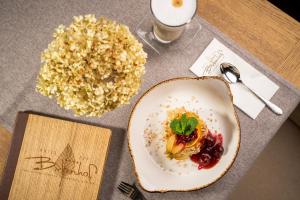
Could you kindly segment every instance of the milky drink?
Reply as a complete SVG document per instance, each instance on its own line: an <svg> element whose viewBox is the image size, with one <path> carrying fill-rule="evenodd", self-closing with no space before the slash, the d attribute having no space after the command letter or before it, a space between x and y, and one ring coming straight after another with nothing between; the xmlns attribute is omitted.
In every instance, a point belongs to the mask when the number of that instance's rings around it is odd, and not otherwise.
<svg viewBox="0 0 300 200"><path fill-rule="evenodd" d="M154 35L160 42L167 43L171 42L178 39L184 30L186 25L191 21L196 12L197 8L197 0L151 0L151 10L153 15L155 19L155 23L153 29Z"/></svg>

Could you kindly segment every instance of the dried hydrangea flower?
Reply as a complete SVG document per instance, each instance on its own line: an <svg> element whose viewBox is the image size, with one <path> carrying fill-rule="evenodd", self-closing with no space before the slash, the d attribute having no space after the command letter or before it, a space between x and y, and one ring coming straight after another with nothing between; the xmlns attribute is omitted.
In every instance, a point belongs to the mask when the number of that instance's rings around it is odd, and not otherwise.
<svg viewBox="0 0 300 200"><path fill-rule="evenodd" d="M128 104L132 96L136 94L141 84L141 79L144 73L147 54L143 51L142 46L130 32L127 26L115 22L104 18L96 19L94 15L76 16L68 28L61 25L56 29L53 35L54 39L43 52L41 57L42 65L37 80L36 90L46 96L56 99L58 104L63 108L73 110L76 115L95 116L100 116L104 113L112 110L124 104Z"/></svg>

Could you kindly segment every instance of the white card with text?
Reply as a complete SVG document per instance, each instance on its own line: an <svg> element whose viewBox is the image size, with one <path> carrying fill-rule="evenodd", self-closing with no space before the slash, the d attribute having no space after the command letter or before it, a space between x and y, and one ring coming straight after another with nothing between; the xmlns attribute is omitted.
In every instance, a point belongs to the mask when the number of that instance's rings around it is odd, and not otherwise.
<svg viewBox="0 0 300 200"><path fill-rule="evenodd" d="M192 66L190 70L198 76L221 76L220 67L219 69L221 63L226 62L230 63L237 67L241 74L241 79L253 90L267 99L270 99L276 92L280 88L274 82L269 79L232 51L216 39L213 39L196 61ZM246 88L240 83L235 84L230 84L231 92L232 90L233 96L234 104L248 115L253 119L255 119L265 106L263 102L262 102Z"/></svg>

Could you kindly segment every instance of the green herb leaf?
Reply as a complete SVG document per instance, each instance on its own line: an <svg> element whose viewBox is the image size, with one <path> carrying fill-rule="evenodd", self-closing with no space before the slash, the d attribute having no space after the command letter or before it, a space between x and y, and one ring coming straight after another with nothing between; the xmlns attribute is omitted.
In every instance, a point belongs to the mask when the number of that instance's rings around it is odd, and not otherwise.
<svg viewBox="0 0 300 200"><path fill-rule="evenodd" d="M182 134L183 132L180 121L181 120L175 119L171 121L170 126L174 133L175 132L177 134Z"/></svg>
<svg viewBox="0 0 300 200"><path fill-rule="evenodd" d="M183 114L180 119L173 119L170 124L170 127L174 133L178 134L182 134L189 135L193 132L198 124L198 120L194 117L187 117L186 114Z"/></svg>
<svg viewBox="0 0 300 200"><path fill-rule="evenodd" d="M181 123L181 127L183 131L183 133L186 129L188 120L186 114L183 114L181 117L180 121Z"/></svg>
<svg viewBox="0 0 300 200"><path fill-rule="evenodd" d="M192 133L195 129L198 124L198 120L196 118L192 117L188 119L186 128L184 132L185 135L188 135Z"/></svg>

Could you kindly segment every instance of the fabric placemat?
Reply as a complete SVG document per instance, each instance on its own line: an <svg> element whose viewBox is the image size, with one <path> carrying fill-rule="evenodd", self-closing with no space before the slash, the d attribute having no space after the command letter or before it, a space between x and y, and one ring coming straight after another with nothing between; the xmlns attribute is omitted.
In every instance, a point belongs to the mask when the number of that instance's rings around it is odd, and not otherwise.
<svg viewBox="0 0 300 200"><path fill-rule="evenodd" d="M277 84L280 88L271 100L282 108L285 113L281 116L277 116L265 108L254 121L237 109L240 121L242 134L240 151L236 160L229 172L218 182L204 189L191 192L144 193L148 199L180 199L184 200L195 199L225 199L248 169L256 158L297 105L300 98L300 92L272 71L259 61L237 45L204 20L198 17L203 28L189 47L179 52L167 52L163 55L159 55L144 45L149 57L143 84L138 94L132 99L131 104L122 107L99 118L74 117L71 111L66 111L61 108L53 101L35 92L36 77L40 67L40 54L52 39L51 36L55 28L60 24L69 25L73 16L84 14L96 14L97 18L102 15L128 25L133 33L136 26L149 10L149 1L145 0L137 1L132 0L122 1L117 0L63 1L58 0L54 1L33 0L23 1L12 0L1 2L0 11L0 22L1 26L0 37L0 123L11 132L17 111L30 110L101 125L116 128L112 135L111 147L100 194L101 199L106 200L111 199L116 200L127 199L115 188L120 181L132 182L136 180L133 171L132 161L128 151L126 133L120 130L126 130L129 114L134 104L144 91L157 82L167 79L180 76L194 76L188 69L214 37L220 41Z"/></svg>

